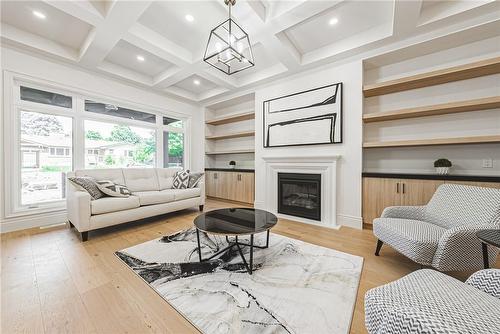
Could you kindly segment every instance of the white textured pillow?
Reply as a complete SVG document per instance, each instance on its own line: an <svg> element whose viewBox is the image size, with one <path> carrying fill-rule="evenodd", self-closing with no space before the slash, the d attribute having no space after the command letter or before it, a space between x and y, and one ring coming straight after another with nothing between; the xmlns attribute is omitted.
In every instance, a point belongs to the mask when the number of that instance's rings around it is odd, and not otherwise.
<svg viewBox="0 0 500 334"><path fill-rule="evenodd" d="M189 171L183 170L184 171L179 171L174 175L173 184L173 189L184 189L188 188L189 180Z"/></svg>
<svg viewBox="0 0 500 334"><path fill-rule="evenodd" d="M97 186L100 191L109 196L114 197L128 197L130 196L130 192L128 188L124 185L117 184L109 180L101 180L99 181L95 181Z"/></svg>

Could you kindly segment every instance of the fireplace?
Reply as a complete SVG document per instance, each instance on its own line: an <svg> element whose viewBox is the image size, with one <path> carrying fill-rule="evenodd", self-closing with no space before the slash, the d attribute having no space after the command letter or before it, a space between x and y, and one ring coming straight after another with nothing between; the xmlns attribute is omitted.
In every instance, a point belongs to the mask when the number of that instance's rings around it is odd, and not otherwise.
<svg viewBox="0 0 500 334"><path fill-rule="evenodd" d="M321 221L321 174L284 173L280 172L278 174L278 213L300 217L314 220Z"/></svg>

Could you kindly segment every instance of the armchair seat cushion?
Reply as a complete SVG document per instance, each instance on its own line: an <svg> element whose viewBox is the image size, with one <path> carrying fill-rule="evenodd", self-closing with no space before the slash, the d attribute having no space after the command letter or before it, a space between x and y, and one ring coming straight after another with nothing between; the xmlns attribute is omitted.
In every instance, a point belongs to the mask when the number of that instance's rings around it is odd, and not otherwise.
<svg viewBox="0 0 500 334"><path fill-rule="evenodd" d="M433 224L418 220L395 218L379 218L374 220L373 225L373 233L378 239L388 244L401 253L416 262L425 265L431 265L441 237L446 229Z"/></svg>
<svg viewBox="0 0 500 334"><path fill-rule="evenodd" d="M141 206L158 204L171 202L175 200L174 193L172 189L166 189L168 190L156 191L150 191L134 192L133 195L139 197L140 204Z"/></svg>
<svg viewBox="0 0 500 334"><path fill-rule="evenodd" d="M91 202L91 214L95 215L113 212L137 208L140 206L139 198L133 195L126 198L112 197L106 197L95 200Z"/></svg>
<svg viewBox="0 0 500 334"><path fill-rule="evenodd" d="M365 296L365 318L367 330L370 334L381 333L434 333L487 334L500 333L500 318L497 313L500 308L500 300L474 287L434 270L428 269L422 269L414 272L394 282L369 290Z"/></svg>

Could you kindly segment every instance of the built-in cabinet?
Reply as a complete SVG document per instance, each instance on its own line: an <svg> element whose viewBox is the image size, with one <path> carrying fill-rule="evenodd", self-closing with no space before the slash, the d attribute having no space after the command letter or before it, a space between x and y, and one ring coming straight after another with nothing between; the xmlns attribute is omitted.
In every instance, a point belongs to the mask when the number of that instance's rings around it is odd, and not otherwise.
<svg viewBox="0 0 500 334"><path fill-rule="evenodd" d="M240 172L218 171L206 171L206 195L210 197L234 201L253 204L255 195L255 187L254 172Z"/></svg>
<svg viewBox="0 0 500 334"><path fill-rule="evenodd" d="M363 201L362 206L364 224L372 224L373 219L380 217L384 209L389 206L393 206L406 205L410 206L423 205L427 204L440 184L449 183L462 184L485 187L500 188L500 182L487 182L465 181L443 180L404 179L393 178L363 177Z"/></svg>

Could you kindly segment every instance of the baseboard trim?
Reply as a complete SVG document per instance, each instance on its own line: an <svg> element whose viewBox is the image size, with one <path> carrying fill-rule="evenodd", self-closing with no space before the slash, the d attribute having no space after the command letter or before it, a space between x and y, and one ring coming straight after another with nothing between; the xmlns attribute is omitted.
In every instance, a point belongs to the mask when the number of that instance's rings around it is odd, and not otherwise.
<svg viewBox="0 0 500 334"><path fill-rule="evenodd" d="M0 226L0 233L5 233L17 231L32 228L48 226L62 223L67 222L67 215L65 210L61 211L48 213L41 213L28 216L17 217L13 218L8 218L1 221Z"/></svg>
<svg viewBox="0 0 500 334"><path fill-rule="evenodd" d="M338 214L337 217L337 224L343 226L349 227L357 229L363 229L363 221L362 217L358 217L349 215Z"/></svg>

